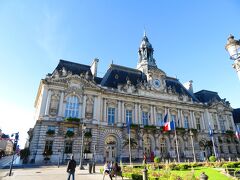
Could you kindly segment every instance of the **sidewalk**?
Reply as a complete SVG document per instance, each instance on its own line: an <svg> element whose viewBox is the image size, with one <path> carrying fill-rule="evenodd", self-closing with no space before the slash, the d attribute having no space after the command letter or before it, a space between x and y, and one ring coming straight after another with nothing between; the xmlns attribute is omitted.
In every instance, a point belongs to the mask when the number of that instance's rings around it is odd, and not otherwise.
<svg viewBox="0 0 240 180"><path fill-rule="evenodd" d="M49 166L45 167L29 168L13 169L13 174L12 176L8 176L9 171L5 171L0 173L0 179L3 180L66 180L67 178L66 166L62 166L58 168L57 166ZM103 176L100 172L100 168L103 166L96 166L96 173L92 174L89 174L87 168L85 167L84 166L85 170L80 170L77 166L75 176L75 180L102 180ZM106 176L105 175L105 180L110 180L110 178ZM121 179L121 176L116 179Z"/></svg>

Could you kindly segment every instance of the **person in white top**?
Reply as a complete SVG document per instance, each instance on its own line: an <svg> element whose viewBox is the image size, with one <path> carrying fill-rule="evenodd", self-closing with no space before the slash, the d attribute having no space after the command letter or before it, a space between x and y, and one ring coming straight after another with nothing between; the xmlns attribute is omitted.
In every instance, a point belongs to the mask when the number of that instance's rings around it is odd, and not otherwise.
<svg viewBox="0 0 240 180"><path fill-rule="evenodd" d="M104 165L103 178L103 180L104 180L106 174L108 174L111 180L112 180L111 171L110 163L107 161Z"/></svg>

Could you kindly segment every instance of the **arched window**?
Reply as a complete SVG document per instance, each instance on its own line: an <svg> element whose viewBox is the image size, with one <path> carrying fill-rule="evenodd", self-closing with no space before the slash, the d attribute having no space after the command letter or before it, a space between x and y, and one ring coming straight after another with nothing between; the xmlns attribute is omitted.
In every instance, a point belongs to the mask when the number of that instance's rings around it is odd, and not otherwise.
<svg viewBox="0 0 240 180"><path fill-rule="evenodd" d="M65 117L71 117L78 118L79 116L79 100L77 96L71 96L67 97L67 98L65 110Z"/></svg>

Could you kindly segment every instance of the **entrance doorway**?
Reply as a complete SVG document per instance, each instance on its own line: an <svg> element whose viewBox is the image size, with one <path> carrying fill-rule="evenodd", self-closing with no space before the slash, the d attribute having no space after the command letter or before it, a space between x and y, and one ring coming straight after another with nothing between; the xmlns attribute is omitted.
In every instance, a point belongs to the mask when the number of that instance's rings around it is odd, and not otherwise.
<svg viewBox="0 0 240 180"><path fill-rule="evenodd" d="M116 159L117 155L117 142L115 137L113 136L108 136L105 141L105 151L104 153L105 161L113 161L113 163Z"/></svg>

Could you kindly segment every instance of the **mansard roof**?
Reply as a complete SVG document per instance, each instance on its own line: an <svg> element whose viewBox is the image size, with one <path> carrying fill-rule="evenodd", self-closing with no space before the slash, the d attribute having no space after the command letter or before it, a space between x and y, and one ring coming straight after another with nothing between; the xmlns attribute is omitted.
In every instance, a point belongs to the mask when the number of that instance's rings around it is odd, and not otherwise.
<svg viewBox="0 0 240 180"><path fill-rule="evenodd" d="M240 108L236 108L238 109L234 109L233 112L233 117L234 123L240 123Z"/></svg>
<svg viewBox="0 0 240 180"><path fill-rule="evenodd" d="M118 84L126 84L128 80L130 80L132 85L137 85L138 82L143 82L147 80L146 75L140 71L139 70L126 67L113 64L111 64L108 70L104 76L102 80L101 85L104 86L113 88L117 88Z"/></svg>
<svg viewBox="0 0 240 180"><path fill-rule="evenodd" d="M221 99L218 94L217 92L210 91L206 90L203 90L199 91L193 94L195 95L195 96L200 102L205 103L216 101L221 101Z"/></svg>
<svg viewBox="0 0 240 180"><path fill-rule="evenodd" d="M85 74L86 72L90 73L91 76L92 74L90 68L90 66L77 63L64 60L62 60L60 59L59 63L55 70L61 71L64 67L67 72L69 71L73 73L71 74L76 74L81 75L79 74L83 73Z"/></svg>
<svg viewBox="0 0 240 180"><path fill-rule="evenodd" d="M192 98L194 102L195 101L199 101L198 100L194 95L195 94L190 93L179 81L179 80L174 78L168 77L166 77L166 84L167 88L171 87L175 92L181 95L186 95Z"/></svg>

